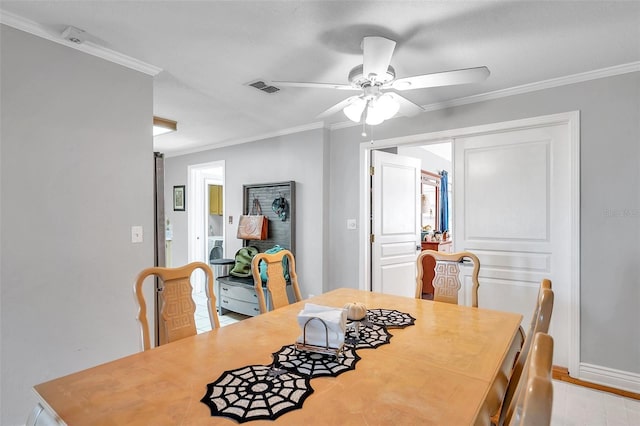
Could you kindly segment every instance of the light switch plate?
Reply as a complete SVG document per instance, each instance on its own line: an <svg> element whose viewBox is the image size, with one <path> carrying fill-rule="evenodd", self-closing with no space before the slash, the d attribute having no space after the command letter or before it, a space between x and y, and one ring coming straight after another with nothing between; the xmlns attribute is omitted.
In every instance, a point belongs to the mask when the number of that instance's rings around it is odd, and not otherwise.
<svg viewBox="0 0 640 426"><path fill-rule="evenodd" d="M134 243L142 243L143 241L143 227L141 226L132 226L131 229L131 242Z"/></svg>

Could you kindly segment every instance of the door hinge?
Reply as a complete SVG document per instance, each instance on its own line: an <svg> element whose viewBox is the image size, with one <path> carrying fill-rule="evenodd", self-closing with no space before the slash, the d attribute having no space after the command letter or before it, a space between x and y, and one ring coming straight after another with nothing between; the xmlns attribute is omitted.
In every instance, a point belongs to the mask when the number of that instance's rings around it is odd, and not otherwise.
<svg viewBox="0 0 640 426"><path fill-rule="evenodd" d="M370 234L370 243L374 243L375 241L375 236L374 234Z"/></svg>
<svg viewBox="0 0 640 426"><path fill-rule="evenodd" d="M373 176L375 171L375 170L374 166L370 166L370 176Z"/></svg>

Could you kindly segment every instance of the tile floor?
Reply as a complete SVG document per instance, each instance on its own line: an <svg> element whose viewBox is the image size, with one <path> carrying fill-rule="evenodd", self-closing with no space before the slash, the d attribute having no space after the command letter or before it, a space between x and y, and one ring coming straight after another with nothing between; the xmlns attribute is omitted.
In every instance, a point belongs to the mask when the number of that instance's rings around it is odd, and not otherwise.
<svg viewBox="0 0 640 426"><path fill-rule="evenodd" d="M607 392L602 392L565 382L553 381L554 399L551 426L635 426L640 425L640 401L615 395Z"/></svg>
<svg viewBox="0 0 640 426"><path fill-rule="evenodd" d="M554 381L554 401L551 426L640 426L640 401L611 394L560 381ZM211 330L206 304L206 295L202 293L193 293L197 307L196 314L196 324L199 333ZM222 326L233 324L249 317L244 315L231 312L218 318Z"/></svg>
<svg viewBox="0 0 640 426"><path fill-rule="evenodd" d="M205 292L194 292L193 297L196 304L196 326L198 333L206 332L211 330L209 316L206 304L207 300ZM232 324L247 318L249 317L232 311L226 314L219 316L219 319L221 327Z"/></svg>

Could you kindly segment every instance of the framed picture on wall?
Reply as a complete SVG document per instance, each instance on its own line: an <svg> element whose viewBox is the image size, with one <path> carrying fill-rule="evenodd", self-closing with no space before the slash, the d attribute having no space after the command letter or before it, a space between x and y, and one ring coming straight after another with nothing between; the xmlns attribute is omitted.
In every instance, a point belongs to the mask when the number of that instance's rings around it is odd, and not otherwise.
<svg viewBox="0 0 640 426"><path fill-rule="evenodd" d="M173 211L185 211L186 200L185 185L181 185L179 186L173 186Z"/></svg>

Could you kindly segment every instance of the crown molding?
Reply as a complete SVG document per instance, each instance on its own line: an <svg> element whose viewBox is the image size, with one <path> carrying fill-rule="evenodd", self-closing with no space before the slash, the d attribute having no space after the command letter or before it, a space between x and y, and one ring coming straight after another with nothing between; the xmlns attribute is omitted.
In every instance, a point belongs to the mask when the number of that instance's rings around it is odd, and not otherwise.
<svg viewBox="0 0 640 426"><path fill-rule="evenodd" d="M585 72L541 81L499 90L427 105L422 106L425 112L438 110L507 97L542 90L573 84L597 79L620 75L635 72L640 72L640 61L628 63ZM359 123L354 123L350 121L336 123L329 126L329 130L335 130L362 125Z"/></svg>
<svg viewBox="0 0 640 426"><path fill-rule="evenodd" d="M640 61L628 63L566 76L546 80L485 93L424 106L425 111L430 111L480 102L502 98L531 92L553 88L582 82L640 71Z"/></svg>
<svg viewBox="0 0 640 426"><path fill-rule="evenodd" d="M215 149L221 148L234 145L238 145L251 142L298 133L311 130L322 129L325 127L323 122L316 122L305 125L289 128L240 139L227 140L220 143L203 146L194 147L194 148L164 153L165 158L174 157Z"/></svg>
<svg viewBox="0 0 640 426"><path fill-rule="evenodd" d="M163 70L153 65L144 62L88 41L78 44L74 43L62 38L61 34L56 33L33 21L27 19L15 14L0 9L0 23L45 39L83 52L143 73L151 76L155 76Z"/></svg>

